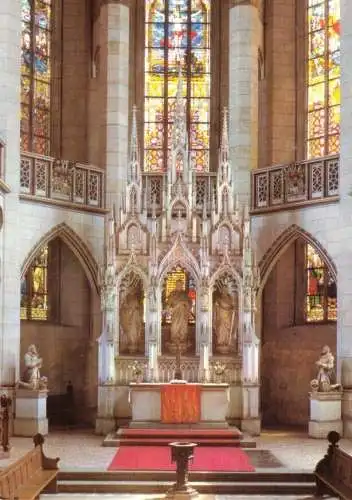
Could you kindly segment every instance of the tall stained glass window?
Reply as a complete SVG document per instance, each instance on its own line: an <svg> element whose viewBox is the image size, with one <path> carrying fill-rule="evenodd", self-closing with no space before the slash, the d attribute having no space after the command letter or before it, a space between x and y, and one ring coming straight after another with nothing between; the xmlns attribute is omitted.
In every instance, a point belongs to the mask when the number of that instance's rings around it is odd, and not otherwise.
<svg viewBox="0 0 352 500"><path fill-rule="evenodd" d="M22 20L21 75L21 148L25 151L30 151L45 155L50 154L50 131L51 55L51 40L52 18L51 14L52 0L21 0Z"/></svg>
<svg viewBox="0 0 352 500"><path fill-rule="evenodd" d="M180 68L183 80L183 93L186 105L189 136L189 146L193 168L199 171L207 171L209 167L210 103L210 32L211 0L146 0L145 19L145 72L144 76L145 86L144 111L144 171L162 171L166 169L172 133L178 77Z"/></svg>
<svg viewBox="0 0 352 500"><path fill-rule="evenodd" d="M307 157L310 158L323 156L339 152L340 112L340 0L308 0L308 112L307 135Z"/></svg>
<svg viewBox="0 0 352 500"><path fill-rule="evenodd" d="M34 320L48 320L48 247L44 246L39 252L28 270L26 275L21 282L21 319Z"/></svg>
<svg viewBox="0 0 352 500"><path fill-rule="evenodd" d="M336 321L337 317L337 301L336 284L325 263L318 253L311 245L307 244L306 249L306 322L317 322Z"/></svg>

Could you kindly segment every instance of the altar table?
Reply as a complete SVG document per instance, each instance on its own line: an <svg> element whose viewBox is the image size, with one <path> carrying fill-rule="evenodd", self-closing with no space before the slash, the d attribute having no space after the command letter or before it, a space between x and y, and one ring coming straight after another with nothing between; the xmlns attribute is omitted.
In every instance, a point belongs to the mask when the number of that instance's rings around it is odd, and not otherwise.
<svg viewBox="0 0 352 500"><path fill-rule="evenodd" d="M228 409L229 399L229 388L228 384L203 384L197 383L177 384L145 383L130 383L130 390L129 399L132 411L132 426L144 423L179 424L221 424L226 425L226 417Z"/></svg>

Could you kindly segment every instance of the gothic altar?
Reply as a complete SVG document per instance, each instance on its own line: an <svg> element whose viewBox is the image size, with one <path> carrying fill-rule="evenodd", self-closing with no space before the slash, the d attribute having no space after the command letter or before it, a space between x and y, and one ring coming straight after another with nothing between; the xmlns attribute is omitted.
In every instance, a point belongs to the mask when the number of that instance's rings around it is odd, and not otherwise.
<svg viewBox="0 0 352 500"><path fill-rule="evenodd" d="M237 203L229 156L227 115L224 111L222 133L217 172L198 173L193 170L188 148L188 137L184 105L180 87L177 96L169 164L164 174L142 173L137 140L136 111L134 110L126 187L115 210L107 220L106 243L106 260L102 273L101 295L102 299L103 329L99 342L99 373L97 433L107 433L115 429L116 425L131 420L131 407L129 403L130 383L141 381L151 384L167 383L174 379L177 361L183 378L189 382L209 384L228 384L229 401L226 421L241 426L242 430L258 433L260 429L259 411L258 358L259 343L255 331L255 301L258 284L258 272L251 246L249 209Z"/></svg>

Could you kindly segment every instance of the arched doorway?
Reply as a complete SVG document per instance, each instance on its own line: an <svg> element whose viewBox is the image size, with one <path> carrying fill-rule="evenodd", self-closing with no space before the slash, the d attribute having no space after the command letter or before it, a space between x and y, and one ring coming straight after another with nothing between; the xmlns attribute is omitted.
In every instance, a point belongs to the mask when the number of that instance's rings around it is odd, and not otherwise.
<svg viewBox="0 0 352 500"><path fill-rule="evenodd" d="M309 418L309 404L308 393L310 389L310 380L315 377L317 372L315 363L319 356L322 347L327 343L336 354L336 282L328 262L316 246L299 235L283 252L268 276L262 295L262 339L261 362L261 405L263 427L307 426Z"/></svg>
<svg viewBox="0 0 352 500"><path fill-rule="evenodd" d="M61 237L55 237L48 242L44 242L37 250L26 269L21 281L21 361L30 344L36 344L43 359L41 374L48 377L49 394L48 399L48 409L49 425L93 425L95 421L97 389L97 348L95 340L100 334L99 298L96 289L87 277L86 272L77 256Z"/></svg>

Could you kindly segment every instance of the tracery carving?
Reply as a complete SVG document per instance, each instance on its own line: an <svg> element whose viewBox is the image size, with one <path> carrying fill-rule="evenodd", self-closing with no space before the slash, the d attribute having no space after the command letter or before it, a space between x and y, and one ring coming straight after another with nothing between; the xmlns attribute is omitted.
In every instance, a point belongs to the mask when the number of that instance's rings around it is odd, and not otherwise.
<svg viewBox="0 0 352 500"><path fill-rule="evenodd" d="M257 270L250 239L249 206L240 206L235 196L229 154L227 115L225 110L219 157L219 167L217 172L198 178L192 168L188 152L186 115L183 110L182 92L176 98L174 130L167 169L161 181L148 176L142 181L137 138L136 110L133 111L132 132L126 187L109 227L109 255L105 279L107 284L109 272L114 279L115 294L109 287L111 300L103 303L106 324L112 323L110 338L114 338L116 381L120 380L120 370L129 378L129 372L122 368L126 355L144 355L148 357L147 379L165 381L173 379L176 366L188 380L218 380L213 356L218 354L224 360L227 354L232 361L225 361L224 381L238 382L243 355L248 355L246 381L257 380L256 347L252 349L252 343L257 344L254 319ZM108 307L116 301L115 317ZM181 357L175 360L175 349Z"/></svg>

